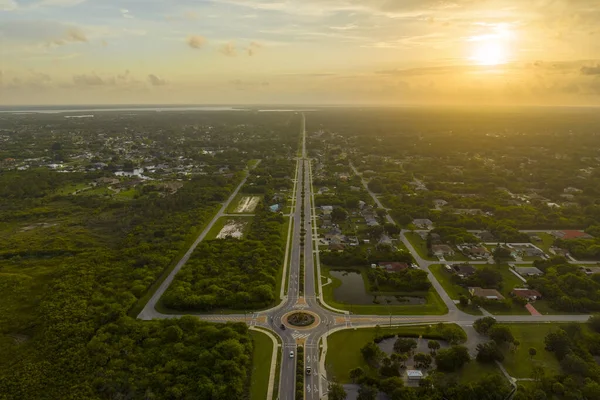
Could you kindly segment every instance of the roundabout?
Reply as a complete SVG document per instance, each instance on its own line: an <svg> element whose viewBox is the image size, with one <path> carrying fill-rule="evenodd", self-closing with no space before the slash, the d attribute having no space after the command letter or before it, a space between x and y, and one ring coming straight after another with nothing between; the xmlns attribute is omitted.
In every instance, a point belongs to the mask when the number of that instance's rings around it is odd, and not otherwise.
<svg viewBox="0 0 600 400"><path fill-rule="evenodd" d="M316 313L309 311L293 311L282 316L282 321L285 326L293 329L308 330L312 329L316 327L320 324L320 317Z"/></svg>

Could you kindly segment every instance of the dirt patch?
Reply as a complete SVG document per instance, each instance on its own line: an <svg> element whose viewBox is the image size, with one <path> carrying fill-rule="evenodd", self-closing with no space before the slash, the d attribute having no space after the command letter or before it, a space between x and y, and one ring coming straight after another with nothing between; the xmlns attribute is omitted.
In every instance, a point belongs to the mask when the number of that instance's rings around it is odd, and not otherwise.
<svg viewBox="0 0 600 400"><path fill-rule="evenodd" d="M245 196L240 199L240 200L234 211L236 213L248 213L253 212L256 208L260 200L260 196Z"/></svg>
<svg viewBox="0 0 600 400"><path fill-rule="evenodd" d="M216 237L218 239L223 239L229 237L240 239L243 235L243 231L248 222L247 221L243 221L229 220Z"/></svg>
<svg viewBox="0 0 600 400"><path fill-rule="evenodd" d="M57 225L58 224L44 223L36 223L38 224L34 224L21 228L20 231L23 232L31 230L38 228L47 228L52 227Z"/></svg>

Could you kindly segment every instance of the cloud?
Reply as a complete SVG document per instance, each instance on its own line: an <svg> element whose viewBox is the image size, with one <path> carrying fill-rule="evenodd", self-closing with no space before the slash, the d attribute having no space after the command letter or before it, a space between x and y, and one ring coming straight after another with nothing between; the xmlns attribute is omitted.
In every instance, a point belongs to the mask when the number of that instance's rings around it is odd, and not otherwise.
<svg viewBox="0 0 600 400"><path fill-rule="evenodd" d="M42 0L32 5L34 8L41 7L70 7L78 5L82 3L86 2L86 0Z"/></svg>
<svg viewBox="0 0 600 400"><path fill-rule="evenodd" d="M148 78L148 80L152 86L161 86L166 85L166 81L163 79L154 74L149 74L147 80Z"/></svg>
<svg viewBox="0 0 600 400"><path fill-rule="evenodd" d="M237 50L235 44L231 43L226 43L221 46L219 50L223 55L228 56L236 56L237 54Z"/></svg>
<svg viewBox="0 0 600 400"><path fill-rule="evenodd" d="M258 50L258 49L262 48L262 45L259 43L255 42L251 42L247 48L246 47L246 51L249 56L253 56Z"/></svg>
<svg viewBox="0 0 600 400"><path fill-rule="evenodd" d="M600 64L595 65L597 66L590 66L592 67L584 66L581 69L581 73L584 75L600 75Z"/></svg>
<svg viewBox="0 0 600 400"><path fill-rule="evenodd" d="M88 40L86 36L80 29L76 28L70 28L67 32L66 36L66 40L73 42L87 42Z"/></svg>
<svg viewBox="0 0 600 400"><path fill-rule="evenodd" d="M15 10L18 8L18 4L13 0L0 0L0 11L10 11Z"/></svg>
<svg viewBox="0 0 600 400"><path fill-rule="evenodd" d="M202 47L206 43L206 39L204 37L196 35L192 35L187 38L186 42L187 42L188 46L194 49L198 49Z"/></svg>
<svg viewBox="0 0 600 400"><path fill-rule="evenodd" d="M134 17L130 14L128 9L120 9L120 11L123 17L129 19L133 19Z"/></svg>
<svg viewBox="0 0 600 400"><path fill-rule="evenodd" d="M100 77L94 73L89 75L86 74L76 75L73 76L73 81L76 86L101 86L107 83Z"/></svg>

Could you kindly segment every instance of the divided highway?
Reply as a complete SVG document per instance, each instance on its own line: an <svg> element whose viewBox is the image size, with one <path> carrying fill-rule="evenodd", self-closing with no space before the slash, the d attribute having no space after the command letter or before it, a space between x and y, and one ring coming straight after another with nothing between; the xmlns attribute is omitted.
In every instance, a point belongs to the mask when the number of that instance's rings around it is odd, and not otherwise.
<svg viewBox="0 0 600 400"><path fill-rule="evenodd" d="M430 272L429 278L450 312L443 315L384 316L378 315L352 315L347 312L335 312L323 302L319 279L315 280L318 256L316 217L312 203L314 196L312 185L311 162L307 155L306 144L305 116L302 115L302 130L301 153L298 159L295 176L295 190L292 195L291 230L289 263L286 267L282 285L287 281L287 294L283 296L281 303L272 309L246 314L210 315L197 315L200 319L217 322L244 322L249 325L268 329L280 337L282 342L281 351L280 379L273 393L278 393L278 400L303 400L295 398L297 346L304 346L304 367L311 367L310 375L305 374L304 385L304 397L311 400L326 399L328 383L324 360L326 352L326 339L329 333L345 329L378 325L453 322L463 326L472 324L478 317L461 312ZM151 298L137 318L146 320L156 318L175 318L181 315L159 313L154 307L175 276L191 255L198 244L202 241L219 217L223 216L229 205L246 181L247 175ZM582 322L588 319L588 315L546 315L540 316L506 315L496 317L498 321L511 322ZM281 328L287 314L299 310L308 311L316 317L317 322L308 329ZM406 231L402 230L400 237L420 267L426 271L433 262L422 259L405 236ZM304 285L302 290L300 286L301 262L304 262ZM376 195L369 191L378 206L383 207ZM305 231L303 247L301 243L302 227ZM396 224L388 214L387 221ZM368 191L367 183L363 180L363 184ZM355 173L360 176L357 170L351 166ZM289 357L292 350L295 357ZM305 216L302 222L302 210ZM355 352L359 349L348 349Z"/></svg>

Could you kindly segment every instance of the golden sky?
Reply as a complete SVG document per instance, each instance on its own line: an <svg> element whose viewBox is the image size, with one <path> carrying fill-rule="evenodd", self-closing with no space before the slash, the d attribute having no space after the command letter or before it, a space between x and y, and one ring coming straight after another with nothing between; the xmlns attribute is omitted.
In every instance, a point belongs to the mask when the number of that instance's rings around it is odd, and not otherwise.
<svg viewBox="0 0 600 400"><path fill-rule="evenodd" d="M169 0L0 0L0 104L98 104L103 103L286 104L478 104L598 105L600 101L600 0Z"/></svg>

